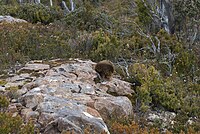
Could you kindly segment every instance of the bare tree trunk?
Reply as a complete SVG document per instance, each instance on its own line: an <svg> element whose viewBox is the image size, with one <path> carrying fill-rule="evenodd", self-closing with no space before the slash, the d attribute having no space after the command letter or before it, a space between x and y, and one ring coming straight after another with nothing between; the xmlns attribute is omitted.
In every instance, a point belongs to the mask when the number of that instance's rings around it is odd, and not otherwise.
<svg viewBox="0 0 200 134"><path fill-rule="evenodd" d="M62 1L61 5L64 10L65 10L65 14L69 13L75 10L75 5L73 1L74 0L70 0L71 10L68 8L65 2L66 1Z"/></svg>
<svg viewBox="0 0 200 134"><path fill-rule="evenodd" d="M71 7L71 11L74 11L75 8L73 0L70 0Z"/></svg>
<svg viewBox="0 0 200 134"><path fill-rule="evenodd" d="M62 1L62 6L64 9L66 14L70 12L69 8L67 7L65 1Z"/></svg>
<svg viewBox="0 0 200 134"><path fill-rule="evenodd" d="M50 0L50 6L53 6L53 4L52 0Z"/></svg>
<svg viewBox="0 0 200 134"><path fill-rule="evenodd" d="M34 0L35 5L36 4L40 4L40 0Z"/></svg>
<svg viewBox="0 0 200 134"><path fill-rule="evenodd" d="M18 0L19 4L22 4L23 0L19 0L19 2Z"/></svg>

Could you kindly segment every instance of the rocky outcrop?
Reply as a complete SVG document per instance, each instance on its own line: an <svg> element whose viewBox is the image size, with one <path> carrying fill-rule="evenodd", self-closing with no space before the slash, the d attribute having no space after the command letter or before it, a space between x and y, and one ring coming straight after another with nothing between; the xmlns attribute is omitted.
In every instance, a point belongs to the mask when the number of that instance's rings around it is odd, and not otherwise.
<svg viewBox="0 0 200 134"><path fill-rule="evenodd" d="M10 16L0 16L0 23L4 22L9 23L26 23L28 22L22 19L20 19L14 18Z"/></svg>
<svg viewBox="0 0 200 134"><path fill-rule="evenodd" d="M131 84L113 77L111 81L108 81L95 84L94 79L97 75L94 69L95 63L91 61L75 60L71 60L64 63L59 63L59 59L45 64L32 62L28 63L18 71L18 75L15 75L7 79L7 88L9 87L8 83L12 85L11 83L15 83L15 86L22 83L20 90L17 91L19 98L10 106L10 110L16 114L16 109L18 110L20 115L26 120L24 121L33 120L36 127L43 133L50 134L63 133L68 131L78 133L84 133L84 130L89 129L89 131L99 133L103 132L110 133L105 123L107 121L112 117L128 117L132 115L132 105L129 99L124 95L130 95L134 92L132 91L130 85ZM117 96L113 96L107 92L119 95Z"/></svg>

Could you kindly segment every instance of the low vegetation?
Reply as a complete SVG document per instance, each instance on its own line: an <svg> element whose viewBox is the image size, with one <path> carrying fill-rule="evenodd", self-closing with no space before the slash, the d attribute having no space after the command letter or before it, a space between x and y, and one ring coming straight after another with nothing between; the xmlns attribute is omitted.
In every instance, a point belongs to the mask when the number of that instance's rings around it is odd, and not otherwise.
<svg viewBox="0 0 200 134"><path fill-rule="evenodd" d="M141 85L132 88L135 92L130 99L134 107L134 112L138 114L141 120L135 123L133 119L125 123L120 121L109 123L109 129L114 133L158 133L163 129L161 125L155 123L153 127L143 122L142 115L147 114L149 110L168 111L176 113L173 126L166 126L166 133L198 133L200 130L200 66L200 58L198 45L199 41L195 40L191 42L186 40L186 36L190 33L186 30L189 26L194 32L196 28L192 24L197 24L198 17L191 11L191 15L184 12L190 8L186 5L181 9L176 5L182 1L174 2L175 10L173 15L178 16L175 21L177 25L175 34L171 35L166 32L160 27L155 26L148 9L144 2L136 0L137 7L132 7L133 3L128 0L123 1L117 0L93 2L87 1L77 5L76 10L65 15L64 12L58 5L51 7L43 5L28 4L20 5L13 1L10 5L3 3L0 7L0 15L9 15L26 20L30 23L16 23L12 24L6 23L0 23L0 72L3 73L6 69L13 68L16 63L24 63L30 60L39 59L46 60L58 58L66 59L76 57L86 59L90 59L96 62L105 59L113 61L119 68L115 70L120 74L122 79L132 82L138 81ZM33 133L33 127L28 125L25 128L21 117L10 117L12 116L4 111L9 104L6 96L0 96L0 108L2 112L0 114L0 126L1 124L0 133L19 133L23 131L26 133ZM5 82L0 80L0 86L4 86ZM15 98L16 96L11 92L10 97ZM190 119L194 119L191 124L187 124ZM185 25L180 25L183 18ZM186 16L179 16L182 12ZM195 8L196 12L199 8Z"/></svg>

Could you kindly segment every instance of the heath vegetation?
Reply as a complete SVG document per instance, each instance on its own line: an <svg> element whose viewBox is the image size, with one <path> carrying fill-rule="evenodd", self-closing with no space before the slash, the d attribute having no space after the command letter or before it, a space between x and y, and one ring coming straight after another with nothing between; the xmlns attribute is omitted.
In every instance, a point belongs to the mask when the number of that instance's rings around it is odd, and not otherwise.
<svg viewBox="0 0 200 134"><path fill-rule="evenodd" d="M112 133L160 133L163 128L159 122L149 125L143 118L150 111L168 111L176 114L173 125L165 126L166 133L196 133L200 132L200 49L199 45L200 41L199 25L200 3L198 0L177 0L172 3L173 11L172 13L174 18L173 34L166 31L162 25L156 22L154 16L159 15L154 12L156 8L150 4L145 0L135 0L135 2L128 0L112 0L108 1L100 0L74 0L75 5L75 9L70 8L69 12L60 5L61 1L57 0L53 0L53 6L49 6L49 1L44 1L40 4L28 3L19 4L17 0L0 0L0 15L8 15L28 21L28 23L0 23L0 72L5 73L7 69L13 68L16 63L24 64L26 61L37 59L46 60L58 58L77 58L90 59L96 62L106 59L114 62L116 66L116 72L120 75L122 79L133 83L138 81L140 86L133 86L134 93L130 98L134 107L134 112L139 116L138 120L134 119L125 120L120 118L118 122L112 122L108 123L109 128ZM33 124L24 125L22 120L19 116L13 117L8 113L6 113L6 108L9 104L8 97L15 98L15 92L16 88L12 88L9 96L0 95L0 133L33 133ZM5 82L0 80L0 85L4 86ZM70 7L70 2L66 1L66 5ZM192 123L187 122L192 119ZM159 1L154 0L156 4Z"/></svg>

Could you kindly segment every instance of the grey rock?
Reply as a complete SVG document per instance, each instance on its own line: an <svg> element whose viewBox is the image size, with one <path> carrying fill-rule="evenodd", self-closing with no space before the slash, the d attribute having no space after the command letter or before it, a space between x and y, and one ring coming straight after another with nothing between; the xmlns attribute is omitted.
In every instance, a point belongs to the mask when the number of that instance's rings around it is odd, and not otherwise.
<svg viewBox="0 0 200 134"><path fill-rule="evenodd" d="M13 23L27 23L27 21L20 19L14 18L10 16L0 16L0 22Z"/></svg>
<svg viewBox="0 0 200 134"><path fill-rule="evenodd" d="M13 103L17 103L19 101L16 99L12 99L11 102Z"/></svg>
<svg viewBox="0 0 200 134"><path fill-rule="evenodd" d="M8 107L8 111L11 113L19 112L18 111L17 106L14 104L10 104Z"/></svg>
<svg viewBox="0 0 200 134"><path fill-rule="evenodd" d="M83 127L83 126L87 126L87 124L94 126L95 130L99 132L108 131L108 130L100 115L96 114L93 113L99 113L96 111L91 112L87 106L80 104L70 100L64 99L58 97L48 96L47 96L43 99L45 100L44 102L39 104L37 108L37 112L42 113L42 117L41 115L39 121L43 123L45 118L45 133L52 133L53 130L55 130L55 124L57 124L57 129L59 129L59 131L70 130L75 130L73 131L83 133L83 129L79 129Z"/></svg>
<svg viewBox="0 0 200 134"><path fill-rule="evenodd" d="M0 86L0 92L5 92L5 90L6 92L5 87Z"/></svg>
<svg viewBox="0 0 200 134"><path fill-rule="evenodd" d="M19 87L24 85L24 82L18 81L20 82L10 82L6 83L5 88L15 87Z"/></svg>
<svg viewBox="0 0 200 134"><path fill-rule="evenodd" d="M132 115L133 113L133 108L129 99L126 97L118 96L120 97L97 97L94 105L95 109L97 109L102 117L103 117L104 120L109 120L111 116L112 117L119 117L117 118L127 117L127 115Z"/></svg>
<svg viewBox="0 0 200 134"><path fill-rule="evenodd" d="M40 63L34 63L30 64L32 63L28 63L24 66L26 67L21 68L19 71L27 70L34 71L45 70L50 69L50 65L46 64L40 64L42 63L38 64Z"/></svg>
<svg viewBox="0 0 200 134"><path fill-rule="evenodd" d="M29 121L31 118L32 122L33 120L37 120L39 116L39 112L35 111L34 111L31 109L22 109L21 112L22 117L27 121Z"/></svg>
<svg viewBox="0 0 200 134"><path fill-rule="evenodd" d="M130 101L127 97L114 97L106 92L111 92L115 94L122 95L130 95L134 92L132 91L130 83L114 78L110 81L102 83L95 84L94 79L97 75L93 68L96 63L90 61L74 60L49 69L48 65L40 63L30 62L21 70L25 69L35 70L39 69L41 71L46 70L45 75L37 78L33 81L24 85L18 92L21 96L18 101L27 109L31 109L29 112L28 110L25 117L27 120L31 116L37 118L36 122L35 122L40 129L42 133L61 133L67 131L73 131L76 133L84 133L84 128L89 128L97 133L105 132L109 133L108 129L104 121L106 121L115 116L122 117L128 117L132 115L132 105ZM25 77L23 74L19 77ZM29 77L28 75L25 76Z"/></svg>
<svg viewBox="0 0 200 134"><path fill-rule="evenodd" d="M41 103L43 101L44 95L40 93L34 93L36 94L28 93L19 98L19 100L22 104L23 105L27 107L28 108L32 108L37 107L37 105Z"/></svg>

